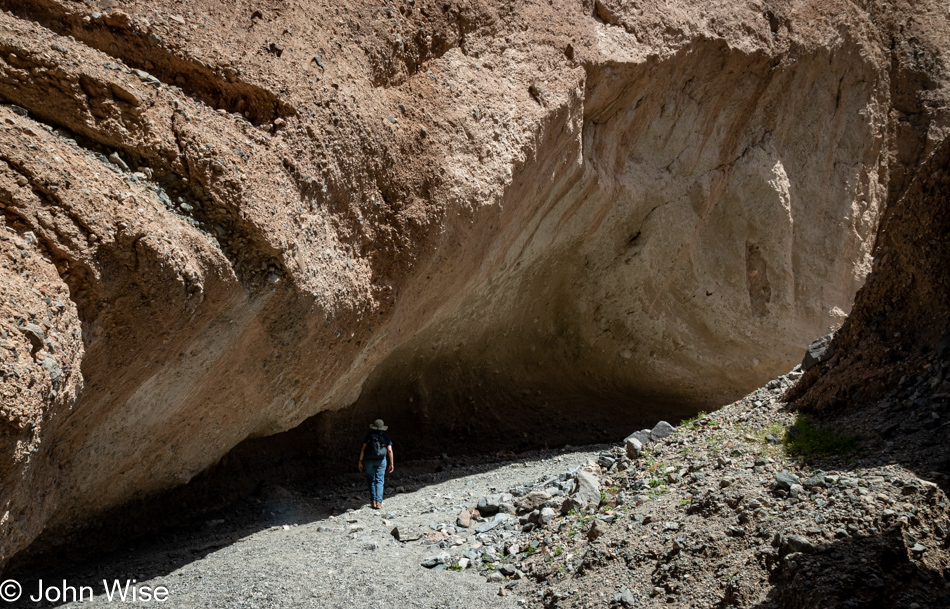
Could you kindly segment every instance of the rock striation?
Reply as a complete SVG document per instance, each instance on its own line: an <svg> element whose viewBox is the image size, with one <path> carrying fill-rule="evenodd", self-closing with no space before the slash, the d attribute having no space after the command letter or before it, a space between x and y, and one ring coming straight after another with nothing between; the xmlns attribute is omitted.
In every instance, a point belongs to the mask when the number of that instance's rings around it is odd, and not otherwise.
<svg viewBox="0 0 950 609"><path fill-rule="evenodd" d="M577 401L646 420L679 416L732 400L797 361L810 340L840 326L867 272L879 214L910 182L908 170L933 149L946 126L943 65L947 13L939 3L864 8L845 2L686 4L558 1L543 5L491 2L231 4L126 1L103 7L55 0L0 1L0 233L0 367L0 564L44 531L67 531L114 507L186 483L243 441L287 430L318 413L380 406L490 427L511 406L564 423L580 416Z"/></svg>

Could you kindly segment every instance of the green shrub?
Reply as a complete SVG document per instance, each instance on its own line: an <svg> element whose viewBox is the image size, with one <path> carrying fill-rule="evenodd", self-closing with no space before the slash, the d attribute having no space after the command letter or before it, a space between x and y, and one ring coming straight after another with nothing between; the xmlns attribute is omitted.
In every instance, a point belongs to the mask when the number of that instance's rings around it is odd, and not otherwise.
<svg viewBox="0 0 950 609"><path fill-rule="evenodd" d="M796 423L787 430L783 442L787 453L791 456L796 457L804 462L816 459L839 458L847 458L855 456L861 449L860 437L855 434L850 434L845 432L837 426L818 423L806 415L799 414L796 418Z"/></svg>

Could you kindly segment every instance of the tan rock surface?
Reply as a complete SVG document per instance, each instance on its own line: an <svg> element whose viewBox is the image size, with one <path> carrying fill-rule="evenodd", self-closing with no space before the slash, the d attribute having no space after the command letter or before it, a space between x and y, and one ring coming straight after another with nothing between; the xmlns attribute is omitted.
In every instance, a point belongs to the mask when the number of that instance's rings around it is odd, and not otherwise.
<svg viewBox="0 0 950 609"><path fill-rule="evenodd" d="M4 348L0 563L29 543L42 530L79 526L107 508L186 482L246 438L282 431L321 411L385 403L480 416L471 401L490 412L514 403L577 417L576 396L613 403L628 418L684 413L724 403L795 363L810 340L839 325L865 275L880 209L896 186L890 167L914 163L942 134L945 81L938 57L948 18L940 3L868 13L848 3L755 4L410 2L386 4L112 2L110 8L55 0L0 1L0 22L0 98L28 110L0 107L0 198L6 229L0 322L17 352ZM52 328L59 380L30 353L18 319Z"/></svg>

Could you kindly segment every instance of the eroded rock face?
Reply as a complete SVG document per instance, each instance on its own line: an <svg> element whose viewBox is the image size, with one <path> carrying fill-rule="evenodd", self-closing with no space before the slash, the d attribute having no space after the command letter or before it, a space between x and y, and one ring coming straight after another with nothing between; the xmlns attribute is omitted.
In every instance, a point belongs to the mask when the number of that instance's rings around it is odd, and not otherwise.
<svg viewBox="0 0 950 609"><path fill-rule="evenodd" d="M288 429L316 413L348 407L449 412L461 424L490 424L513 405L547 416L577 418L578 396L645 421L721 404L796 363L808 342L840 324L864 276L897 142L925 142L900 153L911 160L926 146L927 130L895 134L894 98L915 100L917 79L895 89L892 60L871 17L849 4L787 7L558 2L543 7L485 2L268 6L124 2L106 11L56 0L1 3L0 69L0 117L0 202L5 220L3 274L3 359L1 563L45 529L66 530L113 506L186 482L243 440ZM39 350L26 324L38 326L50 344ZM932 58L935 41L922 29L923 55ZM935 84L926 103L941 99Z"/></svg>
<svg viewBox="0 0 950 609"><path fill-rule="evenodd" d="M937 413L950 386L946 371L950 345L950 285L947 273L950 251L947 235L950 230L950 141L950 137L941 143L916 173L903 197L889 209L888 217L882 222L873 273L855 299L855 312L831 341L828 358L813 365L789 394L803 410L829 413L859 407L892 408L887 427L897 428L905 421L917 420L925 422L921 427L938 433L944 441L926 443L945 445L946 429Z"/></svg>

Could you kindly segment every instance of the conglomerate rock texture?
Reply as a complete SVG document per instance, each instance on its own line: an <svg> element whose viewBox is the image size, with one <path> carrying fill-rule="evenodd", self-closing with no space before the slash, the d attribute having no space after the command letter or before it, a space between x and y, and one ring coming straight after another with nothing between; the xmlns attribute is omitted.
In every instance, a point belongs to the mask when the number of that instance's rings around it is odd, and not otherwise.
<svg viewBox="0 0 950 609"><path fill-rule="evenodd" d="M843 2L529 2L430 0L330 2L0 0L0 151L2 390L0 425L0 565L46 530L69 530L118 505L188 482L242 441L292 428L313 415L353 407L452 420L445 433L499 435L540 420L569 429L579 421L671 418L726 403L797 362L809 341L841 325L868 270L879 216L946 133L948 11L941 2L871 4Z"/></svg>

